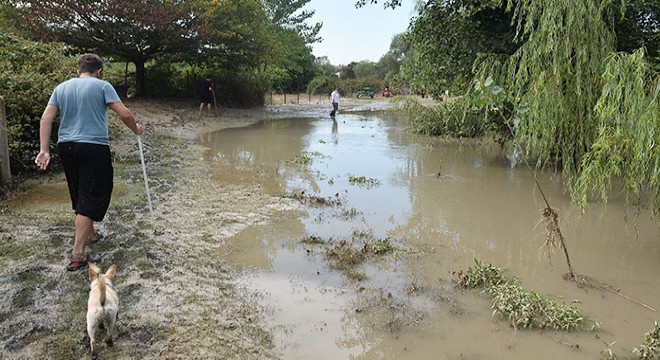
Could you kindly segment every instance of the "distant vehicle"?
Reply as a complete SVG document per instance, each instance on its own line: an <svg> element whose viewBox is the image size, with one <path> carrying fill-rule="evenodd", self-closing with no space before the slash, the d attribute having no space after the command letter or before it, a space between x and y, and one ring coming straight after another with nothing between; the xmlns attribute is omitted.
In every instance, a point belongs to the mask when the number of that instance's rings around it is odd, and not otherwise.
<svg viewBox="0 0 660 360"><path fill-rule="evenodd" d="M374 98L374 92L371 87L367 86L357 91L356 96L357 98L366 97Z"/></svg>

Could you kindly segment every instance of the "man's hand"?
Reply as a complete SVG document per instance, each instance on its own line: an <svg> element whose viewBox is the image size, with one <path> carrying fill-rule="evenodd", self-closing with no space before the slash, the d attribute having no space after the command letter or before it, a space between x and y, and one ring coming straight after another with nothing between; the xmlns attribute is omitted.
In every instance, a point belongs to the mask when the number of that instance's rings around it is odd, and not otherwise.
<svg viewBox="0 0 660 360"><path fill-rule="evenodd" d="M42 170L46 170L50 162L51 158L50 153L48 152L43 152L43 151L39 153L35 159L35 162L40 169Z"/></svg>

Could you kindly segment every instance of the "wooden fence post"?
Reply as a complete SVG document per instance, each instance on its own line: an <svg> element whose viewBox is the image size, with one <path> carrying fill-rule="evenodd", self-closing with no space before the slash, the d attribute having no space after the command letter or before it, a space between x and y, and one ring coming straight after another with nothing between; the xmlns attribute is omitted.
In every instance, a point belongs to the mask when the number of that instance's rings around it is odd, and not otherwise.
<svg viewBox="0 0 660 360"><path fill-rule="evenodd" d="M4 98L0 95L0 184L4 184L8 182L11 176L10 167L9 155L8 142L8 135L6 119L5 103Z"/></svg>

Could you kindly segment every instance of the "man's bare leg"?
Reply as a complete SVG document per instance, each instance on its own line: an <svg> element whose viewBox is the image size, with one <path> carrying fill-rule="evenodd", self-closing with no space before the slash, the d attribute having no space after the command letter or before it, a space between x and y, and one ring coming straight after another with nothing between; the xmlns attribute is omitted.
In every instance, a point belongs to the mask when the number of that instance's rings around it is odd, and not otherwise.
<svg viewBox="0 0 660 360"><path fill-rule="evenodd" d="M80 262L86 260L86 254L85 250L87 242L95 237L95 233L93 225L93 220L88 217L83 215L77 214L75 220L75 231L74 244L71 259L72 262Z"/></svg>

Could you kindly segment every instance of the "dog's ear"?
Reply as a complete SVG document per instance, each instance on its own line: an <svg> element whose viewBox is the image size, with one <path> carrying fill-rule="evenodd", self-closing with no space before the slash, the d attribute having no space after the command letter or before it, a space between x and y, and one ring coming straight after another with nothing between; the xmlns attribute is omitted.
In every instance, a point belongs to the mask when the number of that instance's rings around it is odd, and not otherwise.
<svg viewBox="0 0 660 360"><path fill-rule="evenodd" d="M105 276L106 277L111 280L115 277L117 269L116 265L114 264L112 265L111 265L109 269L106 271Z"/></svg>
<svg viewBox="0 0 660 360"><path fill-rule="evenodd" d="M98 278L99 268L95 265L90 263L89 265L88 272L88 277L90 281L90 282L95 280Z"/></svg>

